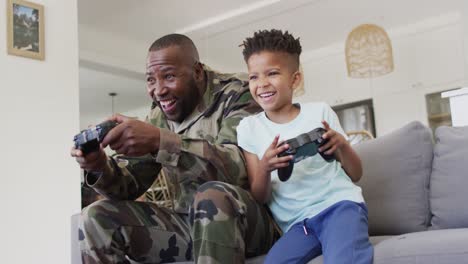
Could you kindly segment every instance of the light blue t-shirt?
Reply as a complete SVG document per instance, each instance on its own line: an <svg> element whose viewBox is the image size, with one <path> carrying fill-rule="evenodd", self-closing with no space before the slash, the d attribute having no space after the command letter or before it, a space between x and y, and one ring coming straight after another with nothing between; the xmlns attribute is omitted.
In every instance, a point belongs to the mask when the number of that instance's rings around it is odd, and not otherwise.
<svg viewBox="0 0 468 264"><path fill-rule="evenodd" d="M334 204L341 201L347 200L359 203L365 202L361 193L361 188L355 185L347 175L338 161L327 162L318 154L295 163L291 177L285 183L279 180L276 170L271 172L272 193L269 205L274 217L281 229L285 232L294 224L304 219L313 217ZM341 127L338 118L330 106L324 103L308 103L301 104L300 114L293 120L284 124L274 123L267 118L264 112L244 118L237 127L238 145L246 151L257 155L260 160L276 135L280 134L280 140L286 140L308 132L318 127L323 127L321 120L327 121L332 129L346 136Z"/></svg>

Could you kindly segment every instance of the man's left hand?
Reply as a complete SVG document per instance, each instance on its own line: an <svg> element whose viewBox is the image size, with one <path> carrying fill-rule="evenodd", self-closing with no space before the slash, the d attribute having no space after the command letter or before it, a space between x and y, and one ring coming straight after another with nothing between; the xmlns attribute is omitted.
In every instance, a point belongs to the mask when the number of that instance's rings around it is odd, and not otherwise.
<svg viewBox="0 0 468 264"><path fill-rule="evenodd" d="M117 114L109 119L120 123L116 127L109 131L101 143L103 147L110 146L116 153L128 156L142 156L151 153L155 153L159 150L160 134L160 130L156 127L144 122L121 115Z"/></svg>

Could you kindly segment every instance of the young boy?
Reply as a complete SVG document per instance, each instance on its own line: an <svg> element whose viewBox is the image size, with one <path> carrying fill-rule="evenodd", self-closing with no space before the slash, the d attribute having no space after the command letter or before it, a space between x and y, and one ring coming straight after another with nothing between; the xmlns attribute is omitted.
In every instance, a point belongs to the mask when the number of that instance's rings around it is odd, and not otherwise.
<svg viewBox="0 0 468 264"><path fill-rule="evenodd" d="M305 263L323 253L325 263L331 264L342 263L372 263L373 249L368 237L367 209L359 187L352 183L360 179L362 172L360 159L347 141L336 115L326 103L292 104L293 92L304 77L299 70L300 42L287 32L272 29L255 32L254 36L245 40L243 54L248 67L250 92L258 104L263 108L264 112L244 118L237 127L238 143L242 148L245 155L252 196L260 202L268 204L275 219L284 233L283 237L276 243L267 255L265 263ZM285 182L278 181L277 168L286 167L293 156L277 157L278 154L287 149L288 145L278 147L279 139L286 140L317 128L322 127L327 131L322 137L329 141L318 151L335 155L336 161L327 162L318 154L295 163L291 177Z"/></svg>

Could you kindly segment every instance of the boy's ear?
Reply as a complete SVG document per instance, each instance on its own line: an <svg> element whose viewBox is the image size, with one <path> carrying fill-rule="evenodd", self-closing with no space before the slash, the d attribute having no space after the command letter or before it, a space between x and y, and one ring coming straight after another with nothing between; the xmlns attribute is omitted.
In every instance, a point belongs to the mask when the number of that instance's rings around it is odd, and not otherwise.
<svg viewBox="0 0 468 264"><path fill-rule="evenodd" d="M294 90L300 87L300 86L303 82L303 75L301 70L296 71L293 75L293 86L292 84L293 90Z"/></svg>

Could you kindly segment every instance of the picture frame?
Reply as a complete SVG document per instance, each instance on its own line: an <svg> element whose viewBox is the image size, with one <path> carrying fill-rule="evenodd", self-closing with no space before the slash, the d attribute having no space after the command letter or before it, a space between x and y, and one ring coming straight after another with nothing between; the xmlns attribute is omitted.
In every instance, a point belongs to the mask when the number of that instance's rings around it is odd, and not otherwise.
<svg viewBox="0 0 468 264"><path fill-rule="evenodd" d="M44 31L44 8L42 5L21 0L7 0L7 48L8 54L25 57L40 60L45 60Z"/></svg>

